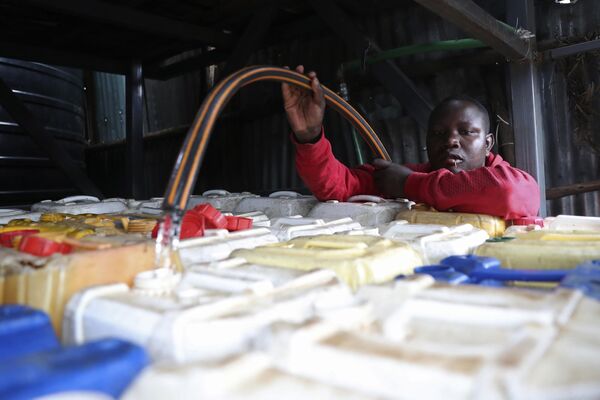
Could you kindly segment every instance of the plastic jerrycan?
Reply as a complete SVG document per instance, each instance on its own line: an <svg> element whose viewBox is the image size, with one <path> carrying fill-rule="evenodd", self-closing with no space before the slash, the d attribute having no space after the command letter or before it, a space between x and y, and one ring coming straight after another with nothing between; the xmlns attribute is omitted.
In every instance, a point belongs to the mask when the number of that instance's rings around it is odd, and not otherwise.
<svg viewBox="0 0 600 400"><path fill-rule="evenodd" d="M492 237L497 237L502 236L506 227L506 223L503 219L489 215L468 213L450 212L440 212L430 209L427 210L415 209L399 211L396 217L397 220L405 220L412 224L435 224L448 226L452 226L465 224L469 224L476 228L483 229Z"/></svg>
<svg viewBox="0 0 600 400"><path fill-rule="evenodd" d="M308 216L314 218L318 218L327 219L349 217L364 226L368 227L372 227L387 223L393 220L398 212L408 209L413 203L405 199L387 200L377 196L365 195L357 195L351 197L345 202L340 202L333 200L317 204L311 211Z"/></svg>
<svg viewBox="0 0 600 400"><path fill-rule="evenodd" d="M319 236L297 238L289 241L248 250L236 250L231 255L235 257L241 257L254 264L303 270L330 269L334 271L340 279L354 289L361 285L373 283L380 283L388 281L400 274L411 274L414 268L422 264L422 259L407 243L391 241L382 237L358 235L321 235Z"/></svg>
<svg viewBox="0 0 600 400"><path fill-rule="evenodd" d="M145 347L156 361L167 361L178 363L193 361L215 361L245 352L249 343L269 325L280 320L313 318L315 302L324 295L353 298L347 287L340 284L328 270L302 274L270 274L267 268L246 270L243 266L239 268L230 266L221 272L200 267L181 276L166 270L148 271L137 276L132 290L124 284L105 285L87 288L73 296L67 307L63 328L63 339L68 343L81 343L110 336L121 337Z"/></svg>
<svg viewBox="0 0 600 400"><path fill-rule="evenodd" d="M190 209L199 204L206 203L210 204L221 212L232 212L241 200L248 197L260 197L249 192L233 193L220 189L214 189L203 192L201 196L197 196L193 195L189 197L187 208Z"/></svg>
<svg viewBox="0 0 600 400"><path fill-rule="evenodd" d="M32 211L52 212L60 213L81 214L89 213L98 214L125 212L128 209L127 202L121 199L108 199L101 202L97 197L80 195L65 198L55 201L47 200L34 204L31 208Z"/></svg>
<svg viewBox="0 0 600 400"><path fill-rule="evenodd" d="M264 212L269 218L287 217L295 215L307 216L314 205L318 203L317 199L312 196L308 196L302 195L296 192L288 191L280 191L271 193L268 197L248 197L241 200L233 211L236 214L260 211Z"/></svg>
<svg viewBox="0 0 600 400"><path fill-rule="evenodd" d="M500 260L503 266L507 268L530 269L571 269L582 263L600 258L600 232L582 231L554 231L545 229L516 234L517 238L485 243L475 250L475 254L482 256L494 257Z"/></svg>

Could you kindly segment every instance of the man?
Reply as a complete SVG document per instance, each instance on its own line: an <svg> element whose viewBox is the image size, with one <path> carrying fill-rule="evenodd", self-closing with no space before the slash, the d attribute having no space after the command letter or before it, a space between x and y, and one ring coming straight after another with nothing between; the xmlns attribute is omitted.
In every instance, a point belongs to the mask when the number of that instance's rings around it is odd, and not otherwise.
<svg viewBox="0 0 600 400"><path fill-rule="evenodd" d="M310 72L306 75L311 79L312 92L286 84L282 84L285 111L293 132L293 139L296 145L296 165L298 173L311 191L320 200L336 199L342 201L356 194L373 194L388 198L404 197L417 202L425 203L441 211L471 212L497 216L508 220L537 215L539 208L539 187L533 178L525 172L511 166L499 156L491 153L495 138L490 132L489 116L484 107L475 100L465 97L455 97L444 100L430 114L427 136L428 163L400 165L377 158L373 163L350 169L338 161L333 155L329 141L325 138L322 126L325 107L324 95L315 72ZM298 66L295 71L304 73L303 66Z"/></svg>

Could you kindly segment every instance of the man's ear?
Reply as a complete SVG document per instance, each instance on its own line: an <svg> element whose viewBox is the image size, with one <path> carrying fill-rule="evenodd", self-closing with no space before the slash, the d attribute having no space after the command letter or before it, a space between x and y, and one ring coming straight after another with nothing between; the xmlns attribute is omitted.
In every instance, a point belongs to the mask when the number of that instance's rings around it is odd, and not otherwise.
<svg viewBox="0 0 600 400"><path fill-rule="evenodd" d="M488 133L485 138L486 142L486 156L489 155L494 145L495 141L494 136L492 133Z"/></svg>

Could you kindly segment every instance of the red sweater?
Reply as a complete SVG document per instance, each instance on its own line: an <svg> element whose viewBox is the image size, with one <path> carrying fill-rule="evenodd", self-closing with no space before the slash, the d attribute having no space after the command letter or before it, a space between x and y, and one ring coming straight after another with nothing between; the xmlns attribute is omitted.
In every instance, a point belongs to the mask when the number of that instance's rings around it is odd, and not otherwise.
<svg viewBox="0 0 600 400"><path fill-rule="evenodd" d="M428 204L438 210L486 214L508 219L537 215L540 203L539 187L533 177L525 172L511 166L498 155L490 154L486 160L485 166L473 170L454 173L444 168L432 171L429 163L419 164L406 164L413 172L406 181L404 189L405 196L412 201ZM354 195L361 194L381 195L375 186L373 176L374 167L368 163L355 168L348 168L334 157L330 143L323 134L319 141L313 144L301 144L292 139L296 145L296 169L306 185L320 201L333 199L343 201Z"/></svg>

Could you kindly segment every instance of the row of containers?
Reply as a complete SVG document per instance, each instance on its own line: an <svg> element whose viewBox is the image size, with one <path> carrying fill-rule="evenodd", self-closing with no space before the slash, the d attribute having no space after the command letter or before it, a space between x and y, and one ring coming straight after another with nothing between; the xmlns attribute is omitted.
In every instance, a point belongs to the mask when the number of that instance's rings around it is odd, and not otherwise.
<svg viewBox="0 0 600 400"><path fill-rule="evenodd" d="M154 239L162 200L106 199L79 196L34 204L30 211L2 210L0 220L0 398L95 398L160 399L168 397L222 399L338 398L361 399L385 398L600 399L600 261L600 226L600 218L564 216L506 221L483 215L438 212L403 199L389 200L360 195L345 202L323 202L291 192L277 192L268 197L214 190L191 198L181 226L181 241L170 255L171 267L156 268Z"/></svg>

